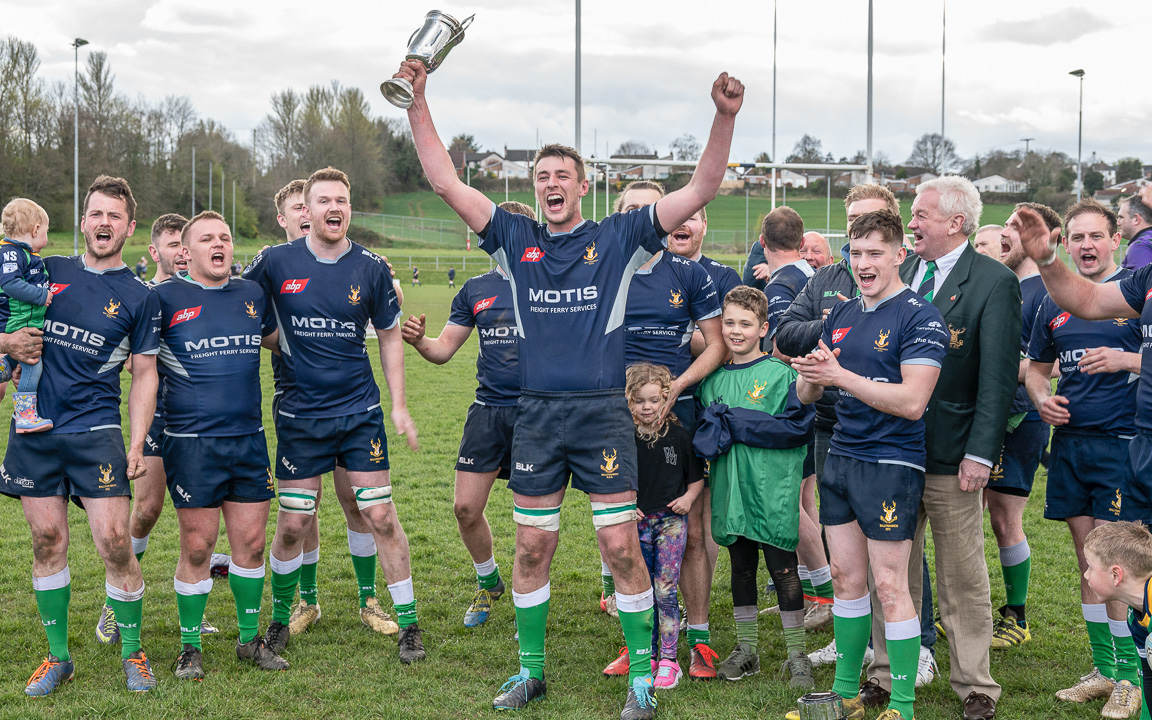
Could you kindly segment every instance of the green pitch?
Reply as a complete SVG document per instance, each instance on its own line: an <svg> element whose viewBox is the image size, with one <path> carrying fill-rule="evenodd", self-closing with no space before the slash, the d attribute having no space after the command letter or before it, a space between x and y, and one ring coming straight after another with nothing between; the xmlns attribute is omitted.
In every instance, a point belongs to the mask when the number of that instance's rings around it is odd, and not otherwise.
<svg viewBox="0 0 1152 720"><path fill-rule="evenodd" d="M205 681L199 683L177 682L171 668L181 646L172 578L177 558L175 514L167 503L142 564L146 585L143 639L160 687L148 696L126 692L117 649L96 645L93 628L104 597L104 571L92 544L84 512L70 508L72 599L69 634L77 678L46 699L25 698L24 684L48 650L32 594L30 538L18 501L0 498L0 590L1 597L0 718L282 718L316 720L332 718L492 718L491 701L500 685L518 669L510 592L496 602L490 621L477 629L464 629L461 618L475 588L474 570L457 534L452 508L453 468L464 414L474 395L475 335L448 365L433 367L408 347L406 376L410 408L419 429L420 451L414 454L393 434L389 440L395 503L411 544L413 575L428 659L411 667L398 663L395 640L370 633L359 621L356 589L341 513L328 483L320 512L319 598L324 620L310 632L293 640L285 655L293 667L284 673L264 673L235 659L236 622L227 582L216 583L205 615L223 631L204 640ZM1024 521L1033 550L1033 577L1028 612L1034 640L1018 650L993 653L992 675L1005 686L998 716L1017 719L1080 718L1097 715L1103 700L1086 707L1056 702L1052 695L1092 668L1079 607L1076 563L1065 526L1041 519L1045 479L1041 472ZM562 510L562 539L551 576L553 597L547 648L549 695L520 714L526 718L617 718L626 693L623 680L602 678L600 672L623 643L618 622L598 612L599 566L587 498L571 491ZM735 684L688 682L659 697L662 718L775 718L793 706L796 695L776 674L785 652L778 618L760 622L761 674ZM423 288L406 287L405 315L425 313L433 336L444 326L451 297L441 275L427 275ZM715 649L725 658L734 642L727 555L722 550L714 584L711 617ZM487 509L503 577L510 583L514 534L510 493L498 483ZM947 642L938 645L942 677L918 692L917 716L927 720L959 716L959 703L947 685ZM995 544L986 525L986 552L992 575L993 608L1005 601ZM271 376L264 366L265 420L273 458L276 445L270 408ZM808 636L809 652L833 639L829 629ZM833 668L817 668L817 688L831 687ZM382 605L392 611L382 572L376 582ZM270 618L270 588L266 584L261 631ZM680 658L686 673L688 648L681 643ZM0 413L11 413L11 400L0 403Z"/></svg>

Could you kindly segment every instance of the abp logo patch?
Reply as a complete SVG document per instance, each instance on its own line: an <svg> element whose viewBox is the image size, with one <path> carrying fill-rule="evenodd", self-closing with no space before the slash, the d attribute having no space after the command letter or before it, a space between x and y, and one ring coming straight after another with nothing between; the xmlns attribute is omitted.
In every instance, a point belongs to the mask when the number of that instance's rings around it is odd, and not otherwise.
<svg viewBox="0 0 1152 720"><path fill-rule="evenodd" d="M478 301L474 306L473 312L475 316L480 312L487 309L493 305L497 297L498 296L494 296Z"/></svg>
<svg viewBox="0 0 1152 720"><path fill-rule="evenodd" d="M844 328L839 328L833 331L832 336L831 336L833 344L835 344L839 342L845 338L852 328L852 326Z"/></svg>
<svg viewBox="0 0 1152 720"><path fill-rule="evenodd" d="M279 294L295 294L304 292L305 289L309 281L309 277L302 279L291 279L284 281Z"/></svg>
<svg viewBox="0 0 1152 720"><path fill-rule="evenodd" d="M1054 318L1049 324L1051 329L1054 330L1060 328L1070 319L1070 313L1064 312Z"/></svg>
<svg viewBox="0 0 1152 720"><path fill-rule="evenodd" d="M544 251L538 247L528 247L522 255L521 262L539 262L544 256Z"/></svg>
<svg viewBox="0 0 1152 720"><path fill-rule="evenodd" d="M51 283L49 288L51 293L54 295L58 295L60 294L69 287L69 284Z"/></svg>
<svg viewBox="0 0 1152 720"><path fill-rule="evenodd" d="M1149 290L1146 295L1145 298L1146 301L1150 299L1152 299L1152 289L1149 289Z"/></svg>
<svg viewBox="0 0 1152 720"><path fill-rule="evenodd" d="M184 322L189 321L198 317L202 310L202 306L195 306L197 307L183 309L174 314L171 321L170 326L171 327Z"/></svg>

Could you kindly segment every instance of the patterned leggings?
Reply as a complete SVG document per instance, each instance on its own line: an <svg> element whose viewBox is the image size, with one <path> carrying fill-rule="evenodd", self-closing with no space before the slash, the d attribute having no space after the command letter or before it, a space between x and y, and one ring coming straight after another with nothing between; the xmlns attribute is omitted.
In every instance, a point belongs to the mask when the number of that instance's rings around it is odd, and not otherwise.
<svg viewBox="0 0 1152 720"><path fill-rule="evenodd" d="M687 524L684 517L669 510L663 510L644 517L638 524L642 554L652 578L655 598L656 620L653 635L653 654L661 659L676 659L678 637L681 618L677 598L677 592L682 560L687 539Z"/></svg>

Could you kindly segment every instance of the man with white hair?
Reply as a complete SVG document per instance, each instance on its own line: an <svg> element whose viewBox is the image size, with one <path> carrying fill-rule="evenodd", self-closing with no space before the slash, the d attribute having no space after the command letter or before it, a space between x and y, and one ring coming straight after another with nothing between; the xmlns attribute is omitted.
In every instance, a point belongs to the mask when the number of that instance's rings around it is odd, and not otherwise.
<svg viewBox="0 0 1152 720"><path fill-rule="evenodd" d="M918 185L909 226L914 235L914 253L901 268L902 279L940 310L950 339L939 379L925 413L927 457L925 485L909 569L910 596L920 598L923 579L921 551L926 521L932 525L941 622L949 641L951 685L962 701L964 720L993 719L1001 688L990 676L989 648L993 630L988 573L984 554L982 493L1000 451L1017 382L1021 324L1021 292L1016 276L1001 263L976 252L966 240L978 227L983 204L973 183L959 176L945 176ZM884 643L875 644L876 658L867 671L887 688L891 681ZM885 637L879 611L874 613L873 637Z"/></svg>

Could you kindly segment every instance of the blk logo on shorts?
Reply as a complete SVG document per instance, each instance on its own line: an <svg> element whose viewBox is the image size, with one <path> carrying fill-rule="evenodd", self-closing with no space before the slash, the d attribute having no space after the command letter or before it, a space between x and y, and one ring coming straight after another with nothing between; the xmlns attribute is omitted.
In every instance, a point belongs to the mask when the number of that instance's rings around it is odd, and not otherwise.
<svg viewBox="0 0 1152 720"><path fill-rule="evenodd" d="M834 331L831 336L833 344L836 344L841 341L845 338L852 328L852 326L844 328L839 328Z"/></svg>
<svg viewBox="0 0 1152 720"><path fill-rule="evenodd" d="M309 277L302 279L291 279L284 281L279 294L296 294L304 292L309 281Z"/></svg>
<svg viewBox="0 0 1152 720"><path fill-rule="evenodd" d="M522 255L521 262L539 262L544 256L544 251L538 247L528 247Z"/></svg>
<svg viewBox="0 0 1152 720"><path fill-rule="evenodd" d="M497 297L496 295L479 301L474 305L473 312L474 316L479 314L479 312L487 309L493 305Z"/></svg>
<svg viewBox="0 0 1152 720"><path fill-rule="evenodd" d="M170 326L171 327L184 322L189 321L198 317L202 310L202 306L195 306L197 307L183 309L174 314L171 321Z"/></svg>

